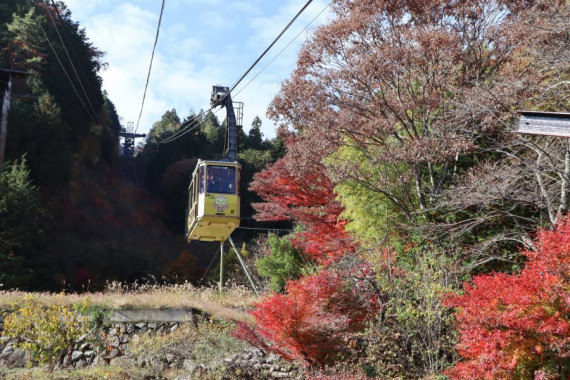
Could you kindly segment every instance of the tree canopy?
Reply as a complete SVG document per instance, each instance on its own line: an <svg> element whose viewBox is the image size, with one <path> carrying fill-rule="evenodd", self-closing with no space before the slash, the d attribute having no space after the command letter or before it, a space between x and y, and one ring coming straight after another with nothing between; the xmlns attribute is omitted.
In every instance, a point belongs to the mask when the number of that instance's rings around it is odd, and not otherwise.
<svg viewBox="0 0 570 380"><path fill-rule="evenodd" d="M268 112L280 126L280 135L288 146L285 156L256 175L251 186L264 201L254 205L261 220L291 220L297 228L290 241L319 262L319 270L340 273L364 260L373 266L373 277L383 305L375 328L366 332L373 337L406 336L405 341L393 340L413 361L400 371L413 378L440 372L457 359L453 350L454 328L451 312L442 303L443 293L459 288L462 280L479 273L502 271L493 279L505 279L524 266L528 256L520 254L520 247L536 248L532 238L538 226L553 228L568 209L570 151L565 140L554 137L517 135L512 132L518 118L516 110L568 111L568 3L563 1L512 1L508 0L438 1L332 0L332 19L317 28L301 49L295 70L283 83ZM270 324L263 315L273 307L269 300L252 313L263 330ZM523 353L526 343L513 340L512 353ZM387 353L376 353L377 363L391 363ZM480 357L464 356L476 364L487 355L479 350ZM565 373L560 355L554 373ZM302 344L292 331L286 338ZM274 303L282 302L284 295L276 295ZM256 338L250 337L254 343L269 344ZM533 286L545 285L540 278ZM277 339L265 333L265 339Z"/></svg>

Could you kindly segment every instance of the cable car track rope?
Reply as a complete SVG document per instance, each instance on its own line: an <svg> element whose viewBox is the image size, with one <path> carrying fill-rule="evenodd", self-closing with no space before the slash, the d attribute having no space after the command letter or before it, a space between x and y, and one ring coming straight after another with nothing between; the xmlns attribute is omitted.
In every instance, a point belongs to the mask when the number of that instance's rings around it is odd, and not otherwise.
<svg viewBox="0 0 570 380"><path fill-rule="evenodd" d="M234 96L238 95L246 88L269 66L297 39L302 33L306 31L309 27L330 5L330 2L300 31L297 35L270 60L264 67L237 92Z"/></svg>
<svg viewBox="0 0 570 380"><path fill-rule="evenodd" d="M102 123L98 117L94 107L89 97L81 79L71 57L61 34L52 13L49 9L49 4L45 3L47 8L47 12L52 23L66 55L70 63L72 69L84 95L85 95L86 100L89 105L92 112L98 122L102 125ZM54 10L58 17L61 23L62 27L64 27L64 23L59 13L59 10L53 0L51 2L53 6Z"/></svg>
<svg viewBox="0 0 570 380"><path fill-rule="evenodd" d="M78 98L87 113L94 123L98 123L96 116L97 115L93 115L85 103L82 97L73 82L63 63L58 55L56 50L48 36L45 30L37 16L36 11L35 2L32 6L33 14L37 24L40 28L44 37L45 37L46 41L50 47L63 72L67 78L71 86Z"/></svg>
<svg viewBox="0 0 570 380"><path fill-rule="evenodd" d="M285 27L273 41L256 60L232 86L229 92L231 93L247 75L257 64L290 27L293 23L310 4L313 0L308 0L307 2ZM213 108L206 110L197 115L194 119L173 135L159 142L159 144L167 144L192 131L201 126L207 119L200 121L195 121L201 116L212 110ZM245 85L242 87L236 95L242 91L258 76L287 48L323 13L330 4L327 4L319 14L311 20L309 24L302 30L267 64ZM193 124L198 123L197 126Z"/></svg>
<svg viewBox="0 0 570 380"><path fill-rule="evenodd" d="M214 108L211 108L206 111L203 111L199 114L195 116L192 120L182 124L183 128L181 129L173 135L168 137L165 139L159 142L159 144L165 144L171 142L200 127L204 122L208 120L208 118L204 118L203 120L197 120L202 116L211 111ZM219 109L213 112L216 114L219 110Z"/></svg>
<svg viewBox="0 0 570 380"><path fill-rule="evenodd" d="M57 10L56 14L61 24L63 31L63 35L65 38L76 62L79 64L80 60L71 40L71 34L68 29L61 15L62 14L54 0L51 0L52 6ZM82 65L78 64L79 71L82 77L85 81L86 86L92 99L97 99L97 96L94 91L90 83Z"/></svg>
<svg viewBox="0 0 570 380"><path fill-rule="evenodd" d="M308 0L307 2L301 9L285 27L274 40L265 50L254 62L245 72L234 84L230 89L230 94L234 90L245 77L257 64L273 46L280 38L289 28L293 23L310 4L313 0Z"/></svg>
<svg viewBox="0 0 570 380"><path fill-rule="evenodd" d="M137 122L135 129L135 134L137 132L142 114L144 106L146 95L147 90L153 62L155 51L157 45L159 34L161 24L165 5L165 0L162 0L162 4L159 19L154 43L148 72L144 91L142 100L141 107Z"/></svg>

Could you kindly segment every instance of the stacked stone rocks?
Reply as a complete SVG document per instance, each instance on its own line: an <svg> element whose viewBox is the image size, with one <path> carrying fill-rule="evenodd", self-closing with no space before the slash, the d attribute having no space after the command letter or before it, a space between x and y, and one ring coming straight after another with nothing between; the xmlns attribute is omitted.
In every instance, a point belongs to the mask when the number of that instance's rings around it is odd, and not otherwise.
<svg viewBox="0 0 570 380"><path fill-rule="evenodd" d="M160 357L142 356L135 359L129 355L129 348L137 344L143 335L166 334L178 329L181 322L141 322L137 323L115 323L109 328L107 333L100 332L101 342L98 346L88 342L86 336L81 337L75 344L71 351L63 353L58 362L57 367L72 368L82 368L99 365L149 367L159 371L169 368L183 369L189 375L178 380L191 379L198 379L208 375L208 377L236 379L300 379L304 378L302 369L293 363L284 360L272 353L268 353L256 348L250 348L224 359L222 363L215 363L210 366L203 364L196 364L191 358L166 354ZM25 353L17 347L14 339L3 337L0 340L0 367L24 367L26 363Z"/></svg>
<svg viewBox="0 0 570 380"><path fill-rule="evenodd" d="M284 360L272 353L267 353L256 348L252 348L236 354L229 358L224 359L226 366L225 375L230 378L234 377L248 379L267 379L271 378L292 379L300 379L304 378L302 369L293 363Z"/></svg>
<svg viewBox="0 0 570 380"><path fill-rule="evenodd" d="M25 355L24 351L16 347L16 343L13 339L5 337L0 337L0 368L4 366L11 367L25 367Z"/></svg>

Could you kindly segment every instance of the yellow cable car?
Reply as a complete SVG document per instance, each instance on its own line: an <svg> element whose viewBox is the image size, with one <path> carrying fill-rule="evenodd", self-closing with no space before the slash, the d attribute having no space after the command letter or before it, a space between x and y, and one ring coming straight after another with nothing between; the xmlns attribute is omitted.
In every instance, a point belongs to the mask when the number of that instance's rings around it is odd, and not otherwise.
<svg viewBox="0 0 570 380"><path fill-rule="evenodd" d="M221 293L223 286L223 269L224 245L225 239L229 240L255 292L259 294L252 276L231 238L232 232L239 226L240 218L240 171L241 167L237 160L237 126L241 124L243 116L243 103L236 103L235 111L231 97L229 87L213 86L211 101L212 107L221 106L226 108L227 114L227 121L226 138L223 157L219 160L199 160L193 173L189 187L188 207L186 213L186 236L189 242L193 240L220 242L220 276L219 287Z"/></svg>
<svg viewBox="0 0 570 380"><path fill-rule="evenodd" d="M237 123L241 124L242 116L242 103L236 103L237 119L229 88L221 86L213 86L211 101L212 107L221 106L226 108L227 116L226 144L223 158L217 161L199 160L193 173L189 189L189 195L186 222L187 240L216 241L224 242L239 225L240 217L240 165L237 161Z"/></svg>
<svg viewBox="0 0 570 380"><path fill-rule="evenodd" d="M189 206L186 223L188 241L194 240L209 241L225 241L239 225L240 219L240 195L239 190L241 165L236 162L210 161L199 160L193 174L189 189Z"/></svg>

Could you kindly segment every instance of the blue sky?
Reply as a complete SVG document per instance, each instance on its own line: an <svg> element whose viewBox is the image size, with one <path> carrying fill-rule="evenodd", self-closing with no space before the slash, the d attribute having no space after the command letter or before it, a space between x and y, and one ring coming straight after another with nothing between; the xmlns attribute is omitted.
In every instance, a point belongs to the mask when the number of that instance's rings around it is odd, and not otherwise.
<svg viewBox="0 0 570 380"><path fill-rule="evenodd" d="M243 1L221 0L166 0L157 48L138 132L146 134L165 111L175 108L181 118L208 108L212 85L219 84L231 87L303 6L307 0L255 0ZM101 73L104 88L115 105L124 125L130 121L137 122L153 46L162 0L119 1L115 0L65 0L74 21L80 22L92 44L107 54L103 59L109 67ZM269 139L275 136L275 125L265 117L267 107L279 89L279 84L290 75L295 66L297 54L302 43L314 27L327 21L330 16L327 0L314 0L278 42L234 91L232 100L244 102L244 131L248 131L255 115L263 120L262 131ZM294 40L263 72L237 95L240 90L292 40ZM316 16L316 19L307 30L295 38ZM221 121L226 114L223 110L217 114Z"/></svg>

